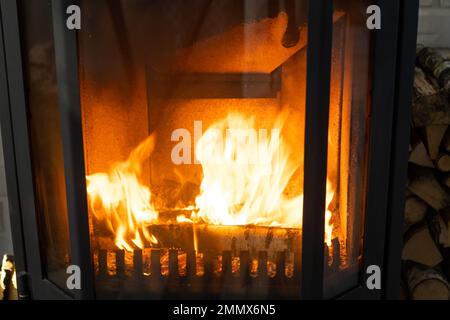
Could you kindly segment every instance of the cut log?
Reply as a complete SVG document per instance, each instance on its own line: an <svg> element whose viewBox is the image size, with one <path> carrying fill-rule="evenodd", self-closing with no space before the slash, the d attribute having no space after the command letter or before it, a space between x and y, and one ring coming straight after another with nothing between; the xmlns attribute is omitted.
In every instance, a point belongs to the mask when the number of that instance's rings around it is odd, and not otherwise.
<svg viewBox="0 0 450 320"><path fill-rule="evenodd" d="M445 186L450 188L450 174L447 174L442 180L442 184L445 185Z"/></svg>
<svg viewBox="0 0 450 320"><path fill-rule="evenodd" d="M421 69L417 67L415 68L414 89L414 93L417 97L430 96L435 94L438 92L438 88L437 88L428 80L426 75L425 74L422 69Z"/></svg>
<svg viewBox="0 0 450 320"><path fill-rule="evenodd" d="M408 161L417 165L425 167L434 168L433 162L432 161L427 151L423 142L419 141L413 148L410 154L409 159Z"/></svg>
<svg viewBox="0 0 450 320"><path fill-rule="evenodd" d="M405 216L404 214L405 223L409 225L415 224L422 221L424 218L426 214L427 210L427 206L425 202L418 198L413 196L406 199L405 204Z"/></svg>
<svg viewBox="0 0 450 320"><path fill-rule="evenodd" d="M409 289L411 300L448 300L450 297L450 287L445 277L439 269L428 268L420 265L411 265L406 272L406 277Z"/></svg>
<svg viewBox="0 0 450 320"><path fill-rule="evenodd" d="M439 250L435 241L434 241L426 223L424 223L417 227L412 230L410 229L405 236L404 244L402 254L402 261L411 261L425 265L429 267L434 267L442 262L442 256Z"/></svg>
<svg viewBox="0 0 450 320"><path fill-rule="evenodd" d="M447 207L440 211L439 220L438 219L440 229L439 238L439 242L443 249L444 248L450 248L450 207Z"/></svg>
<svg viewBox="0 0 450 320"><path fill-rule="evenodd" d="M448 126L446 125L429 125L431 126L426 126L423 131L424 139L425 139L428 152L429 155L432 160L436 160L439 154L439 148L443 138Z"/></svg>
<svg viewBox="0 0 450 320"><path fill-rule="evenodd" d="M447 276L447 279L450 279L450 248L444 248L443 250L442 248L442 253L444 260L442 266L444 274Z"/></svg>
<svg viewBox="0 0 450 320"><path fill-rule="evenodd" d="M450 130L447 130L442 141L442 147L446 150L444 151L450 152Z"/></svg>
<svg viewBox="0 0 450 320"><path fill-rule="evenodd" d="M406 198L410 197L414 195L408 188L405 188L405 198Z"/></svg>
<svg viewBox="0 0 450 320"><path fill-rule="evenodd" d="M428 78L420 68L416 68L414 83L414 95L412 103L412 115L413 125L416 127L420 127L430 125L450 125L450 110L449 106L448 93L440 89L433 79Z"/></svg>
<svg viewBox="0 0 450 320"><path fill-rule="evenodd" d="M437 157L436 162L436 168L443 172L449 172L450 170L450 155L442 153Z"/></svg>
<svg viewBox="0 0 450 320"><path fill-rule="evenodd" d="M434 95L418 97L414 97L412 103L412 122L415 127L421 127L431 125L450 125L450 119L449 94L445 92L440 92Z"/></svg>
<svg viewBox="0 0 450 320"><path fill-rule="evenodd" d="M408 285L402 280L401 279L400 288L400 300L409 300L409 294Z"/></svg>
<svg viewBox="0 0 450 320"><path fill-rule="evenodd" d="M438 81L441 87L448 92L450 92L450 60L446 58L438 52L431 48L425 47L417 53L417 61L420 67L431 75L433 75Z"/></svg>
<svg viewBox="0 0 450 320"><path fill-rule="evenodd" d="M450 204L450 200L449 197L438 182L430 169L415 166L410 169L411 180L408 187L410 191L423 200L434 209L437 211L446 207Z"/></svg>

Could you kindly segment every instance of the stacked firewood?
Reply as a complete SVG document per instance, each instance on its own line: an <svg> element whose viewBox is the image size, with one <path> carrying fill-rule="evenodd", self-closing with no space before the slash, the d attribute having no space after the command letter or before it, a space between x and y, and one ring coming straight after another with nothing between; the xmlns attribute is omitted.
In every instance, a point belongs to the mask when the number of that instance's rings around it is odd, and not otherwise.
<svg viewBox="0 0 450 320"><path fill-rule="evenodd" d="M408 185L406 190L404 240L402 256L403 264L403 281L405 290L410 299L440 299L449 300L450 294L450 133L450 58L446 58L435 50L418 45L417 52L412 110L411 137L408 171Z"/></svg>

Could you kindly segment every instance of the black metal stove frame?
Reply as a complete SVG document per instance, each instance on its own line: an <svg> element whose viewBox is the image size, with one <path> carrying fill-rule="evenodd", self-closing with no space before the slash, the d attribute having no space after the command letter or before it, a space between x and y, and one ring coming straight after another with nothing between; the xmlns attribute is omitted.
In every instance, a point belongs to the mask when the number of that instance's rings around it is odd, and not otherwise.
<svg viewBox="0 0 450 320"><path fill-rule="evenodd" d="M27 116L27 101L22 70L22 56L17 4L15 0L0 0L1 17L0 50L0 111L16 264L24 282L28 274L34 298L91 299L95 297L92 265L91 261L81 123L76 32L67 30L65 23L67 6L77 2L68 0L53 0L52 4L59 98L64 156L72 263L80 266L82 271L82 289L74 292L72 297L46 279L40 253ZM371 130L366 187L364 246L363 264L359 285L335 298L394 299L399 297L401 236L409 133L409 119L418 13L418 0L378 0L382 15L382 29L374 31L373 59L370 126ZM332 28L332 0L310 1L308 35L305 167L302 272L302 288L297 297L304 299L323 299L324 251L324 215L325 199L325 192ZM367 276L364 271L370 265L379 265L383 272L382 290L368 290L365 284Z"/></svg>

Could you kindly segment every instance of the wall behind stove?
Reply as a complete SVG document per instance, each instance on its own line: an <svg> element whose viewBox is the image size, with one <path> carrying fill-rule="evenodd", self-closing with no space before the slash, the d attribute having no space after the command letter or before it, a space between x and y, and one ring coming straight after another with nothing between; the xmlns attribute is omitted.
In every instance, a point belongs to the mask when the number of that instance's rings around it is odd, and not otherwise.
<svg viewBox="0 0 450 320"><path fill-rule="evenodd" d="M419 27L418 42L430 47L446 49L450 49L450 0L420 0Z"/></svg>
<svg viewBox="0 0 450 320"><path fill-rule="evenodd" d="M6 179L4 161L3 150L1 138L0 134L0 265L1 263L1 258L4 254L13 252L11 234L9 215L7 196L6 183Z"/></svg>

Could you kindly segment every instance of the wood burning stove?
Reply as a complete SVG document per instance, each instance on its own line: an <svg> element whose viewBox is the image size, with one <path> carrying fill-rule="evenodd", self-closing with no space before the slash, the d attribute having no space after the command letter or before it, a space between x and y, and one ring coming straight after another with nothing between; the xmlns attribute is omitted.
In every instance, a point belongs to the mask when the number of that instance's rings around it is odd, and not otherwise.
<svg viewBox="0 0 450 320"><path fill-rule="evenodd" d="M1 0L2 26L1 57L2 121L17 266L23 288L30 284L33 298L264 299L305 299L347 297L376 298L396 298L399 288L401 209L408 140L408 108L414 61L418 1L286 0L173 0L23 1ZM383 271L383 290L370 290L366 285L367 267L377 265ZM374 4L380 6L382 29L370 31L366 24L368 7ZM66 24L68 6L75 4L81 8L81 30L69 30ZM81 289L70 290L66 284L68 265L81 267Z"/></svg>

